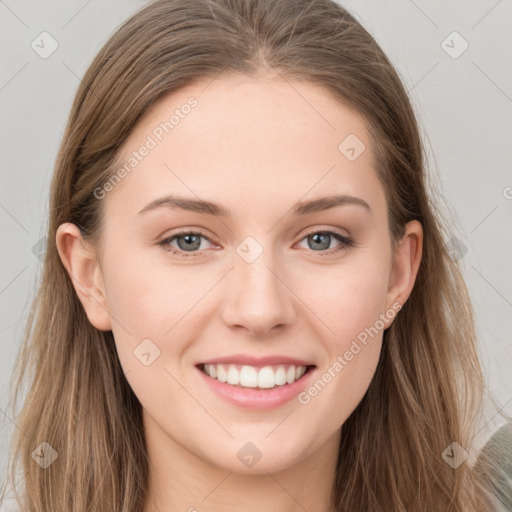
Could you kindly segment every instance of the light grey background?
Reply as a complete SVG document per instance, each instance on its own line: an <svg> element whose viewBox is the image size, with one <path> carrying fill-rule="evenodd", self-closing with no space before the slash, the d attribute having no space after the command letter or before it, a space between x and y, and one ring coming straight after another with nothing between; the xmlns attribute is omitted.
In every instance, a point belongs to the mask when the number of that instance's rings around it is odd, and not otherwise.
<svg viewBox="0 0 512 512"><path fill-rule="evenodd" d="M436 198L443 194L448 201L443 207L452 217L454 234L468 250L461 259L476 312L482 347L481 351L489 386L501 407L512 415L512 271L512 174L511 170L512 84L512 0L411 1L347 0L342 2L376 38L397 68L410 92L424 134ZM8 380L21 337L29 306L35 292L40 262L32 249L46 233L48 189L58 147L76 88L90 61L118 25L146 2L133 0L30 1L0 0L0 119L1 174L0 205L1 240L0 253L0 475L4 471L8 438L16 426L5 414ZM58 49L44 60L30 47L45 30L58 42ZM453 58L466 44L470 45L459 57Z"/></svg>

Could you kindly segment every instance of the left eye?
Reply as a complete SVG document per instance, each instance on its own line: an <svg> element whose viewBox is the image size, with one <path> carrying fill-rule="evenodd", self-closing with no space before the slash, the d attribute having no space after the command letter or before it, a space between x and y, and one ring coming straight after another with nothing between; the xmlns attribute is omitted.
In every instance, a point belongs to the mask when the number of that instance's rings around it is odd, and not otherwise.
<svg viewBox="0 0 512 512"><path fill-rule="evenodd" d="M317 231L309 234L301 240L305 240L308 242L308 246L315 252L321 252L321 255L330 254L342 250L348 249L354 245L353 241L347 237L336 232L330 231ZM338 246L330 249L330 245L333 238L339 242Z"/></svg>
<svg viewBox="0 0 512 512"><path fill-rule="evenodd" d="M201 239L204 239L210 242L210 239L200 233L194 232L181 232L174 235L163 240L158 244L174 254L178 254L183 257L196 256L196 249L205 249L201 245ZM170 244L177 240L178 248ZM188 253L193 252L190 254L185 254Z"/></svg>
<svg viewBox="0 0 512 512"><path fill-rule="evenodd" d="M197 232L180 232L169 237L163 240L158 244L171 253L183 257L193 257L199 254L199 251L208 247L203 247L201 238L212 244L209 238ZM310 249L314 252L321 253L320 255L331 254L338 251L347 249L353 246L354 242L345 236L333 231L315 231L306 235L300 242L306 240ZM333 239L340 243L334 248L330 247ZM177 242L177 247L171 244Z"/></svg>

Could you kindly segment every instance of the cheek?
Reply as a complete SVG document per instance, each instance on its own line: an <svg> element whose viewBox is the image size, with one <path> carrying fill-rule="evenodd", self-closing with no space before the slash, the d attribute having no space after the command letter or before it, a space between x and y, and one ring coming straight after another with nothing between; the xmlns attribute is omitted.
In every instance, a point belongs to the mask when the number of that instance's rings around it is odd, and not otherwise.
<svg viewBox="0 0 512 512"><path fill-rule="evenodd" d="M382 331L382 322L378 319L384 311L387 287L381 275L366 272L365 278L360 278L354 274L346 278L342 292L338 298L338 314L335 318L334 330L339 334L336 349L340 351L348 350L348 346L353 340L358 339L363 342L366 334L370 331L376 335L375 330Z"/></svg>
<svg viewBox="0 0 512 512"><path fill-rule="evenodd" d="M355 266L348 271L346 267L334 280L331 274L325 282L316 280L316 284L324 284L322 293L315 287L316 292L311 294L311 310L320 312L321 323L329 328L321 327L317 332L326 354L318 371L316 378L298 399L313 416L324 418L323 428L328 432L334 431L344 423L363 398L372 380L381 353L383 324L382 317L384 311L387 286L387 275L385 267L377 265L359 268Z"/></svg>
<svg viewBox="0 0 512 512"><path fill-rule="evenodd" d="M110 259L116 263L105 270L109 278L104 281L107 291L109 310L114 317L125 324L128 331L136 331L140 333L146 328L150 332L159 332L161 336L179 318L183 316L207 291L215 276L205 275L199 271L199 267L194 268L167 263L165 259L165 253L162 249L162 254L157 254L158 258L145 256L142 250L138 256L135 250L129 258L122 259L118 257ZM155 254L156 248L148 251Z"/></svg>
<svg viewBox="0 0 512 512"><path fill-rule="evenodd" d="M326 354L315 382L304 394L302 403L311 405L319 414L329 418L329 428L336 428L344 422L363 397L372 379L379 360L384 324L381 316L385 313L386 296L389 274L389 270L385 258L377 258L369 252L347 260L336 268L328 267L308 278L302 277L302 294L309 299L305 302L319 320L318 339L322 344ZM335 409L337 414L329 414Z"/></svg>
<svg viewBox="0 0 512 512"><path fill-rule="evenodd" d="M326 328L325 333L330 332L332 340L339 350L343 349L345 344L367 328L372 327L384 312L389 274L387 267L383 264L370 259L361 257L342 264L337 268L333 266L317 269L314 274L310 271L297 274L295 291L305 304Z"/></svg>
<svg viewBox="0 0 512 512"><path fill-rule="evenodd" d="M183 369L187 370L190 362L187 358L188 349L194 336L199 334L201 326L215 315L215 309L210 306L213 295L209 293L219 279L218 272L206 266L171 265L164 257L150 258L142 256L136 257L134 250L131 257L121 261L117 258L108 260L117 262L107 268L105 284L107 290L109 309L113 318L112 329L119 359L125 373L141 402L145 399L143 395L147 389L166 389L174 382L167 370L181 379ZM150 404L156 397L152 395L147 398ZM175 391L180 391L178 386Z"/></svg>

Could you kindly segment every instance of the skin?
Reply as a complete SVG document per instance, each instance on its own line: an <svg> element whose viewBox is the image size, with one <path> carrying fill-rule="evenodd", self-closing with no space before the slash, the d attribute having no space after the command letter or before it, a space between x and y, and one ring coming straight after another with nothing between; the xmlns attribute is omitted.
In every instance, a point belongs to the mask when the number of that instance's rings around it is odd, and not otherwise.
<svg viewBox="0 0 512 512"><path fill-rule="evenodd" d="M163 120L193 96L199 103L102 201L105 215L101 240L97 246L83 240L74 224L61 224L57 234L58 250L91 323L100 330L112 330L121 363L129 383L143 407L143 420L151 464L149 499L145 511L230 511L244 504L244 511L291 511L300 506L311 512L328 511L342 424L365 395L379 359L383 331L394 321L388 317L379 333L306 405L295 399L269 411L248 411L226 402L207 387L194 365L207 359L235 354L286 355L314 362L318 376L327 371L364 329L375 325L379 315L408 300L421 259L422 227L416 220L407 224L404 237L395 248L390 241L385 194L375 172L369 134L362 118L319 86L306 82L286 82L269 74L256 77L223 76L193 84L158 101L126 140L118 159L121 166ZM138 214L150 201L170 193L221 203L233 214L226 218L163 207ZM366 200L372 212L352 203L298 217L289 213L295 202L346 193ZM204 235L197 255L185 259L157 244L182 229L189 228ZM356 245L325 256L320 255L341 245L334 237L318 250L308 235L323 230L338 232L356 241ZM355 134L367 147L355 161L349 161L337 148L348 134ZM160 349L160 356L147 367L134 356L134 349L147 337ZM256 260L248 264L235 250L248 235L254 238L264 251ZM244 466L236 455L249 440L263 456L251 469ZM176 238L170 245L180 249Z"/></svg>

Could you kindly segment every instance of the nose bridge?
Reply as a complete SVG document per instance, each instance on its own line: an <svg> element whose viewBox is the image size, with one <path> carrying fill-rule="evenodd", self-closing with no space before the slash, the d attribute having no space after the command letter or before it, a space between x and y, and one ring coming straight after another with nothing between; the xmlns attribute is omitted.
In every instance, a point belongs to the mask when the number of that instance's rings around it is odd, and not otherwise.
<svg viewBox="0 0 512 512"><path fill-rule="evenodd" d="M270 243L264 245L252 237L247 237L237 247L234 256L233 269L229 277L229 291L227 303L224 309L224 320L228 325L243 327L257 335L264 335L277 326L292 323L294 316L293 295L287 287L283 261L273 249Z"/></svg>

